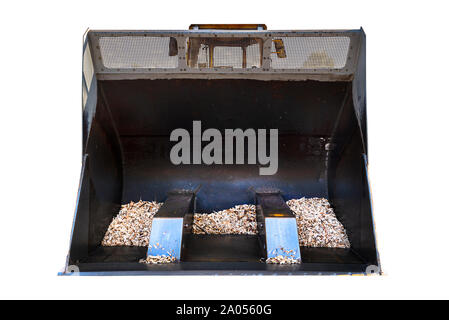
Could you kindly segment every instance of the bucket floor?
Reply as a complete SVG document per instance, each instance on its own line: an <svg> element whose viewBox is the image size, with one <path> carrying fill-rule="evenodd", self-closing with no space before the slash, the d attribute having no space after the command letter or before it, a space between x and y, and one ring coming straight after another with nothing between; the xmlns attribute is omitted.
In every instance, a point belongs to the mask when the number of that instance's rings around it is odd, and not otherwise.
<svg viewBox="0 0 449 320"><path fill-rule="evenodd" d="M257 235L217 235L191 234L186 236L185 243L184 261L189 262L259 262L262 257L258 237Z"/></svg>
<svg viewBox="0 0 449 320"><path fill-rule="evenodd" d="M100 246L91 253L86 261L81 261L89 263L108 262L110 263L114 262L116 263L121 262L137 262L141 259L145 259L147 252L147 247L127 246L116 246L114 247Z"/></svg>
<svg viewBox="0 0 449 320"><path fill-rule="evenodd" d="M321 263L344 264L360 264L365 262L351 249L337 248L330 248L316 247L318 248L310 247L300 247L301 254L303 263Z"/></svg>
<svg viewBox="0 0 449 320"><path fill-rule="evenodd" d="M186 244L183 262L207 262L211 263L224 262L244 262L259 263L262 255L257 235L195 235L191 234L186 236ZM301 247L300 249L303 264L315 263L328 264L348 264L353 265L366 263L352 249L332 248L321 248ZM101 246L91 252L88 259L79 262L84 263L138 263L139 260L146 257L147 247L135 247L127 246L107 247Z"/></svg>

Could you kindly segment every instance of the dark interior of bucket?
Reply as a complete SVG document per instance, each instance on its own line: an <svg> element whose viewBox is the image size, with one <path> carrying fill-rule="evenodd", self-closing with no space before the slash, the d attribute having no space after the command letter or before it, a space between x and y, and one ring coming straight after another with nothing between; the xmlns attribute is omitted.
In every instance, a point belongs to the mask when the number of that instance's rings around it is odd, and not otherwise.
<svg viewBox="0 0 449 320"><path fill-rule="evenodd" d="M204 271L263 272L361 272L370 264L377 265L377 260L364 153L364 140L353 108L352 81L268 81L237 79L206 80L198 79L173 79L169 80L104 80L97 83L96 111L85 146L85 163L69 262L79 265L82 271L147 271L162 272ZM186 239L186 253L182 262L170 265L144 265L137 262L146 255L146 248L132 247L101 247L101 241L113 217L117 215L121 204L139 200L164 201L169 191L176 189L194 189L201 186L196 198L196 212L205 213L228 208L240 204L254 204L254 188L278 188L285 200L304 197L324 197L329 199L339 220L345 227L351 243L351 249L309 248L301 247L302 264L293 266L267 265L260 261L260 249L256 236L229 236L191 235ZM250 164L216 165L193 164L189 165L174 165L170 160L170 151L175 142L169 141L170 134L174 129L183 128L191 132L193 121L201 121L202 129L215 128L223 131L228 128L279 129L279 153L278 172L273 175L259 175L259 165Z"/></svg>

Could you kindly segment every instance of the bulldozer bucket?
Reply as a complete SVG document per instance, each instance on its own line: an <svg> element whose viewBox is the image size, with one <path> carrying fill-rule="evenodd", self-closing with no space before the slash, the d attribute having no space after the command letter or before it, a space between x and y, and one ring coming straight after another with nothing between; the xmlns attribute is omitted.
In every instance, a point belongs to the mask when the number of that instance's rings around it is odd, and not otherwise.
<svg viewBox="0 0 449 320"><path fill-rule="evenodd" d="M85 275L94 274L356 274L380 268L376 246L368 177L365 66L365 34L362 30L272 31L261 25L229 26L192 25L189 30L159 31L121 31L91 30L86 34L83 51L83 123L82 170L65 274L74 269ZM349 237L351 248L299 247L293 215L284 202L303 197L327 198ZM102 240L112 220L122 204L141 200L165 202L153 221L154 236L150 247L124 246L108 247L102 245ZM257 235L239 235L193 234L192 216L195 212L208 213L232 207L241 204L257 205L257 220L259 231ZM176 254L177 263L152 265L138 263L163 242ZM289 248L302 263L287 265L268 264L263 261L272 254L268 248L277 245ZM217 145L212 153L207 146L213 136Z"/></svg>

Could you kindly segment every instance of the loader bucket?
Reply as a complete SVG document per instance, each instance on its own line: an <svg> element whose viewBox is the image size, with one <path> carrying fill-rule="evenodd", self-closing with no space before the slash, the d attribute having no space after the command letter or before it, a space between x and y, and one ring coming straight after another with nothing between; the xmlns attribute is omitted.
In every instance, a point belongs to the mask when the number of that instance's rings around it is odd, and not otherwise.
<svg viewBox="0 0 449 320"><path fill-rule="evenodd" d="M380 269L375 240L368 177L365 80L365 36L363 30L313 31L269 31L262 25L221 27L194 25L187 31L90 31L86 34L83 52L83 143L82 166L78 196L65 275L74 269L86 274L350 274ZM299 247L301 263L289 265L268 264L263 261L269 254L266 245L298 246L293 224L284 223L293 216L284 201L301 198L321 197L328 199L338 219L345 228L351 244L351 248ZM164 202L153 223L154 234L178 253L176 263L151 265L138 262L149 253L149 247L126 246L102 247L102 238L122 204L141 200ZM207 213L232 207L241 204L257 204L259 235L196 235L191 232L191 215L196 212ZM216 144L223 146L221 155L215 150L209 158L204 156L207 142L203 134L209 129L222 135ZM228 128L249 134L242 140L245 144L239 156L235 141L233 154L228 154ZM189 133L189 143L174 151L180 140L178 134ZM258 152L264 138L267 142L262 157ZM268 230L268 219L274 231Z"/></svg>

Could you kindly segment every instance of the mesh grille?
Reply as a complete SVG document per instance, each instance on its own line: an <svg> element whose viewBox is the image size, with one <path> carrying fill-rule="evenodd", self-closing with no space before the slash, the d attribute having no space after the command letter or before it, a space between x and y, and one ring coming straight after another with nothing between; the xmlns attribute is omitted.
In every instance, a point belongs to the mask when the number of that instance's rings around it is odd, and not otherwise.
<svg viewBox="0 0 449 320"><path fill-rule="evenodd" d="M243 62L243 52L242 48L238 47L214 47L214 67L225 67L242 68Z"/></svg>
<svg viewBox="0 0 449 320"><path fill-rule="evenodd" d="M345 66L349 49L350 37L282 37L276 38L272 41L271 65L273 69L318 69L329 68L340 69ZM285 51L284 58L279 57L280 53L279 46L277 51L275 44L275 40L283 40L277 42L283 44Z"/></svg>
<svg viewBox="0 0 449 320"><path fill-rule="evenodd" d="M261 67L261 57L260 46L256 44L247 47L247 54L246 52L247 60L247 68L257 68Z"/></svg>
<svg viewBox="0 0 449 320"><path fill-rule="evenodd" d="M178 55L169 56L170 37L153 37L131 36L124 36L122 37L101 37L99 40L101 54L105 68L178 68Z"/></svg>
<svg viewBox="0 0 449 320"><path fill-rule="evenodd" d="M192 68L230 68L234 69L251 68L261 68L261 45L262 43L260 39L250 38L190 38L187 39L188 57L188 66Z"/></svg>

